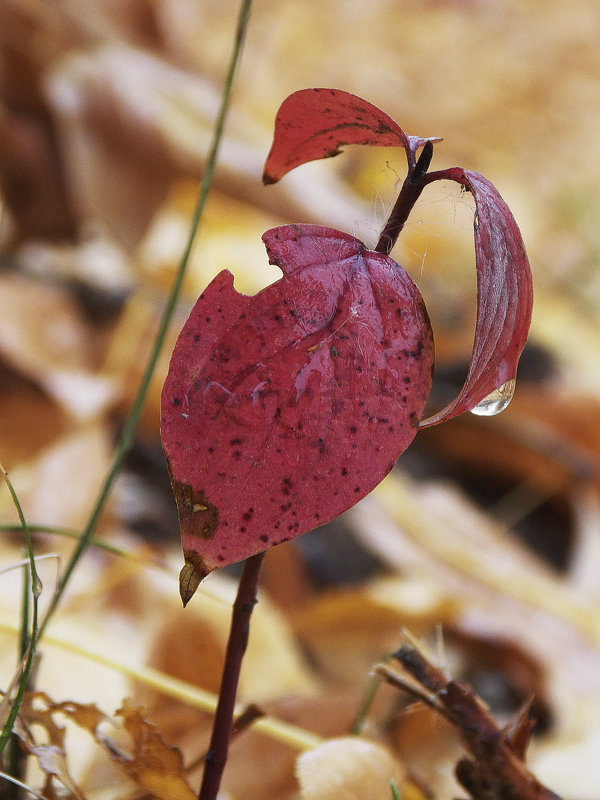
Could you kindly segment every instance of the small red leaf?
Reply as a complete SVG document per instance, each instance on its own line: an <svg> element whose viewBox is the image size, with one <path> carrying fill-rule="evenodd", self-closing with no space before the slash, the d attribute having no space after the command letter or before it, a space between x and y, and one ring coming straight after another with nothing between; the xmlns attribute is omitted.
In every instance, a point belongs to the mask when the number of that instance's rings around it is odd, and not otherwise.
<svg viewBox="0 0 600 800"><path fill-rule="evenodd" d="M387 115L375 106L356 96L341 90L316 88L297 91L286 98L279 109L275 123L274 141L266 162L263 177L264 183L268 184L276 182L292 169L309 161L337 155L341 152L340 147L349 144L361 144L385 146L401 146L414 156L416 149L428 140L409 136Z"/></svg>
<svg viewBox="0 0 600 800"><path fill-rule="evenodd" d="M523 241L518 226L505 202L491 183L480 174L457 168L451 168L426 175L427 182L444 179L453 180L465 186L474 196L476 207L474 231L477 278L477 312L474 344L468 373L464 386L455 400L439 412L420 423L420 427L427 427L450 419L475 407L495 390L515 378L518 361L526 342L531 318L533 300L532 277Z"/></svg>
<svg viewBox="0 0 600 800"><path fill-rule="evenodd" d="M306 532L334 518L372 490L414 438L431 385L433 346L429 322L418 290L403 269L385 255L367 250L361 242L348 234L313 225L292 225L267 231L263 236L271 263L278 264L285 276L253 297L238 295L227 272L220 273L199 299L177 341L162 396L162 438L178 507L186 565L182 575L182 596L188 601L199 580L215 568L237 561Z"/></svg>

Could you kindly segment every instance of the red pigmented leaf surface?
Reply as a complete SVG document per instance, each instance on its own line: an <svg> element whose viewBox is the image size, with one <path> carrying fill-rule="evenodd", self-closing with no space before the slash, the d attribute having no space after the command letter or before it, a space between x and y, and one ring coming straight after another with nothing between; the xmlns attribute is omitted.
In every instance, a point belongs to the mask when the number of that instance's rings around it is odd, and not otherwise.
<svg viewBox="0 0 600 800"><path fill-rule="evenodd" d="M431 426L450 419L474 407L498 387L515 378L519 359L526 342L531 318L533 300L532 277L523 241L517 224L507 205L493 185L480 174L457 168L451 168L426 176L430 180L449 179L462 184L473 194L476 206L474 230L477 279L477 312L474 344L467 378L458 396L441 411L421 423L421 427Z"/></svg>
<svg viewBox="0 0 600 800"><path fill-rule="evenodd" d="M387 256L367 250L354 236L313 225L292 225L270 230L263 237L271 263L279 265L284 277L252 298L238 294L228 271L221 272L201 295L177 341L162 396L162 438L178 508L186 566L181 577L182 596L188 601L201 578L216 568L237 561L306 532L334 518L372 490L414 438L431 385L434 343L421 296L408 274Z"/></svg>
<svg viewBox="0 0 600 800"><path fill-rule="evenodd" d="M478 306L474 345L467 379L458 396L444 409L420 424L425 427L450 419L474 407L493 391L515 377L518 361L526 341L530 323L533 298L531 272L519 229L508 207L493 185L479 174L457 167L418 177L423 184L445 179L459 182L474 194L476 206L475 229L475 247L478 288ZM264 181L270 183L278 180L291 169L310 160L338 154L340 145L361 144L384 146L401 146L406 149L410 167L415 165L416 150L430 139L409 136L389 117L373 105L349 93L334 89L309 89L293 93L282 104L276 118L274 140L265 166Z"/></svg>
<svg viewBox="0 0 600 800"><path fill-rule="evenodd" d="M339 155L341 145L358 144L384 146L401 146L411 153L428 140L406 135L394 120L375 106L344 90L317 88L300 90L290 95L282 104L276 118L273 144L266 162L262 181L267 184L276 182L292 169L309 161Z"/></svg>

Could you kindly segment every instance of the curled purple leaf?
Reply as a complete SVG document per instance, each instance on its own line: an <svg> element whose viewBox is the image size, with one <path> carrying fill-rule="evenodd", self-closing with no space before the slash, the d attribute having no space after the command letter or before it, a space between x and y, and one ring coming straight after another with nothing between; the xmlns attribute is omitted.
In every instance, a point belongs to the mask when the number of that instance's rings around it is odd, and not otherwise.
<svg viewBox="0 0 600 800"><path fill-rule="evenodd" d="M531 318L533 300L532 277L523 241L517 224L507 205L493 185L480 174L456 167L425 175L427 183L445 179L459 182L474 195L476 209L474 227L477 280L477 311L474 343L467 378L459 394L448 406L422 422L420 427L428 427L453 418L466 411L473 409L489 395L515 378L519 359L526 342Z"/></svg>

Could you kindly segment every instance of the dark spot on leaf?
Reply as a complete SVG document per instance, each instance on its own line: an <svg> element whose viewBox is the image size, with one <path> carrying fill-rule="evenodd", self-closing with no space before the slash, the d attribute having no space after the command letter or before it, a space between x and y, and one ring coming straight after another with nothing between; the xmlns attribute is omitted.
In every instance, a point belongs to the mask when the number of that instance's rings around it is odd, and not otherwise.
<svg viewBox="0 0 600 800"><path fill-rule="evenodd" d="M172 405L176 407L176 406L180 405L181 401L179 398L172 398L171 403L172 401Z"/></svg>
<svg viewBox="0 0 600 800"><path fill-rule="evenodd" d="M331 353L332 358L337 358L338 354L337 348L334 346L332 346L330 350L330 355Z"/></svg>
<svg viewBox="0 0 600 800"><path fill-rule="evenodd" d="M259 537L262 542L266 543L269 541L269 537L266 535L264 534Z"/></svg>
<svg viewBox="0 0 600 800"><path fill-rule="evenodd" d="M200 341L200 334L196 334L194 337L194 342L197 343Z"/></svg>
<svg viewBox="0 0 600 800"><path fill-rule="evenodd" d="M409 420L411 427L416 428L420 427L419 426L419 418L415 411L410 414Z"/></svg>
<svg viewBox="0 0 600 800"><path fill-rule="evenodd" d="M230 440L230 445L238 445L243 443L243 439L241 438L235 438Z"/></svg>
<svg viewBox="0 0 600 800"><path fill-rule="evenodd" d="M405 384L407 385L411 383L411 378L408 376L407 376L403 379Z"/></svg>
<svg viewBox="0 0 600 800"><path fill-rule="evenodd" d="M207 316L205 319L206 323L210 323L211 321L211 317Z"/></svg>
<svg viewBox="0 0 600 800"><path fill-rule="evenodd" d="M350 433L354 434L358 431L357 430L356 426L352 425L349 429Z"/></svg>
<svg viewBox="0 0 600 800"><path fill-rule="evenodd" d="M211 447L208 448L208 453L210 454L214 453L215 449L215 448L211 446Z"/></svg>
<svg viewBox="0 0 600 800"><path fill-rule="evenodd" d="M354 493L359 493L360 491L360 486L356 486L354 489Z"/></svg>
<svg viewBox="0 0 600 800"><path fill-rule="evenodd" d="M343 467L341 471L341 475L344 476L348 475L348 471L347 468Z"/></svg>
<svg viewBox="0 0 600 800"><path fill-rule="evenodd" d="M236 460L240 460L242 456L242 452L240 450L237 450L233 451L233 456Z"/></svg>
<svg viewBox="0 0 600 800"><path fill-rule="evenodd" d="M245 526L241 526L239 529L241 533L245 533L246 532L246 528Z"/></svg>

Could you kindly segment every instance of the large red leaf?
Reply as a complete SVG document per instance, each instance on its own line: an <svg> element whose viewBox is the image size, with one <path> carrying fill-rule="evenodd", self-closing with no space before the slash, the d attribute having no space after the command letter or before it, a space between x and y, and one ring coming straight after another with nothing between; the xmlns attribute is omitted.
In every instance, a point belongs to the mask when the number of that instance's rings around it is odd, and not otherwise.
<svg viewBox="0 0 600 800"><path fill-rule="evenodd" d="M420 423L423 428L440 423L472 409L495 390L515 378L519 358L526 342L531 318L533 298L532 279L524 244L517 223L505 202L491 183L480 174L457 168L451 168L425 176L428 182L443 179L453 180L462 184L473 194L476 206L474 230L477 279L477 312L474 344L467 378L458 396L444 409Z"/></svg>
<svg viewBox="0 0 600 800"><path fill-rule="evenodd" d="M276 116L273 144L267 159L262 180L267 184L276 182L292 169L309 161L337 155L341 152L340 147L349 144L362 144L382 146L400 146L406 149L410 159L414 160L415 150L429 140L406 135L396 122L375 106L352 94L338 89L315 88L300 90L287 97L282 104Z"/></svg>
<svg viewBox="0 0 600 800"><path fill-rule="evenodd" d="M230 273L222 271L201 295L177 341L162 396L162 438L178 507L186 565L181 576L181 595L187 603L200 580L213 569L243 559L329 521L371 491L387 473L415 435L431 385L433 346L430 326L420 293L404 270L383 254L366 250L362 243L348 234L313 225L292 225L270 230L263 236L271 262L280 266L284 277L251 298L236 293Z"/></svg>

